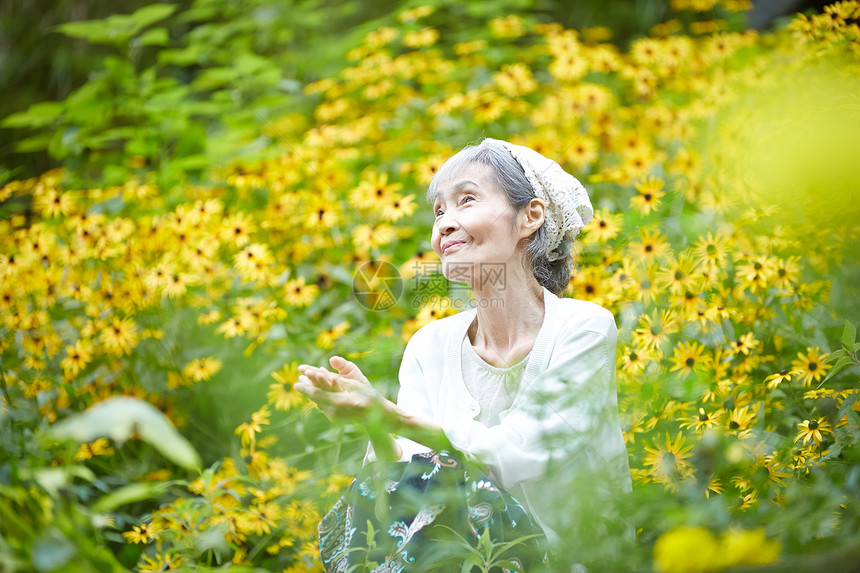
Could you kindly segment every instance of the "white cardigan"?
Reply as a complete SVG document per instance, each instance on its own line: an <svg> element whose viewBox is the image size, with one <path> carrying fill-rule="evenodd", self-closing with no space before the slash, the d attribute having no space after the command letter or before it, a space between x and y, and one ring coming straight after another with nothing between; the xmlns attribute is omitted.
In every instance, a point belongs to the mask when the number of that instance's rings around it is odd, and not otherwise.
<svg viewBox="0 0 860 573"><path fill-rule="evenodd" d="M453 446L462 453L483 463L507 491L522 503L543 528L550 540L557 540L556 531L569 533L576 507L593 506L601 494L612 497L632 489L628 463L617 410L615 357L617 330L612 313L591 302L558 297L544 287L545 316L512 407L500 414L500 424L489 428L474 419L481 410L462 381L461 344L478 311L474 308L431 322L419 329L408 341L400 367L397 404L411 414L431 419L440 425ZM430 449L404 437L395 437L402 449L401 461L409 461L414 454ZM370 446L364 463L376 458Z"/></svg>

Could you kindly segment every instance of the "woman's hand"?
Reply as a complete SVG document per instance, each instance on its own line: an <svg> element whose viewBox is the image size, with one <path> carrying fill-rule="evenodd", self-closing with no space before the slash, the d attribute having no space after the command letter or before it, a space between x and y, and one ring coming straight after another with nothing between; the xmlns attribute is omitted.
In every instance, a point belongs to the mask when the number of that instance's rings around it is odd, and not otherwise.
<svg viewBox="0 0 860 573"><path fill-rule="evenodd" d="M297 369L302 373L293 388L305 394L316 403L326 416L333 422L337 420L344 421L357 418L364 418L372 408L381 406L385 400L371 385L367 378L355 364L339 356L333 356L328 360L337 373L332 372L324 368L302 364Z"/></svg>

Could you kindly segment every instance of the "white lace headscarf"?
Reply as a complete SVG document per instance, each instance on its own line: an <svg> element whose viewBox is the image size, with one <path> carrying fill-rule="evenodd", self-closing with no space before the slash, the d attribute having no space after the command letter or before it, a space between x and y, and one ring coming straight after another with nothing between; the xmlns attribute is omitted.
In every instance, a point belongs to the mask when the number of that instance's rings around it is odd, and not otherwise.
<svg viewBox="0 0 860 573"><path fill-rule="evenodd" d="M580 230L593 218L593 209L586 190L576 178L564 171L558 163L529 148L500 140L493 140L507 148L522 167L536 195L546 203L545 226L549 243L547 253L548 260L553 261L565 255L558 249L563 239L569 239L572 244Z"/></svg>

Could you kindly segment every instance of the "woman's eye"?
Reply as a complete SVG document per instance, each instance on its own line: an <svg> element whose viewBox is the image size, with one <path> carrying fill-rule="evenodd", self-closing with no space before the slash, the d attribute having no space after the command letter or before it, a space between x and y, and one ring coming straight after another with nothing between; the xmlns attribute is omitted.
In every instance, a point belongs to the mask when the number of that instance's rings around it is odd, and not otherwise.
<svg viewBox="0 0 860 573"><path fill-rule="evenodd" d="M464 202L469 199L475 200L474 199L474 197L467 195L468 196L464 196L463 202Z"/></svg>

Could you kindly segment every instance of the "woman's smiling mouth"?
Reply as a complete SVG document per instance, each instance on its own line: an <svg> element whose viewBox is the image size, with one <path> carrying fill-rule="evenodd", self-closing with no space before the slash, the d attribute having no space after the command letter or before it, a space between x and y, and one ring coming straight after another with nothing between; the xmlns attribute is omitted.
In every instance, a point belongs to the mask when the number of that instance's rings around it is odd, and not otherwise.
<svg viewBox="0 0 860 573"><path fill-rule="evenodd" d="M443 246L442 253L445 254L455 248L465 243L462 242L464 241L448 241L450 242L446 242Z"/></svg>

